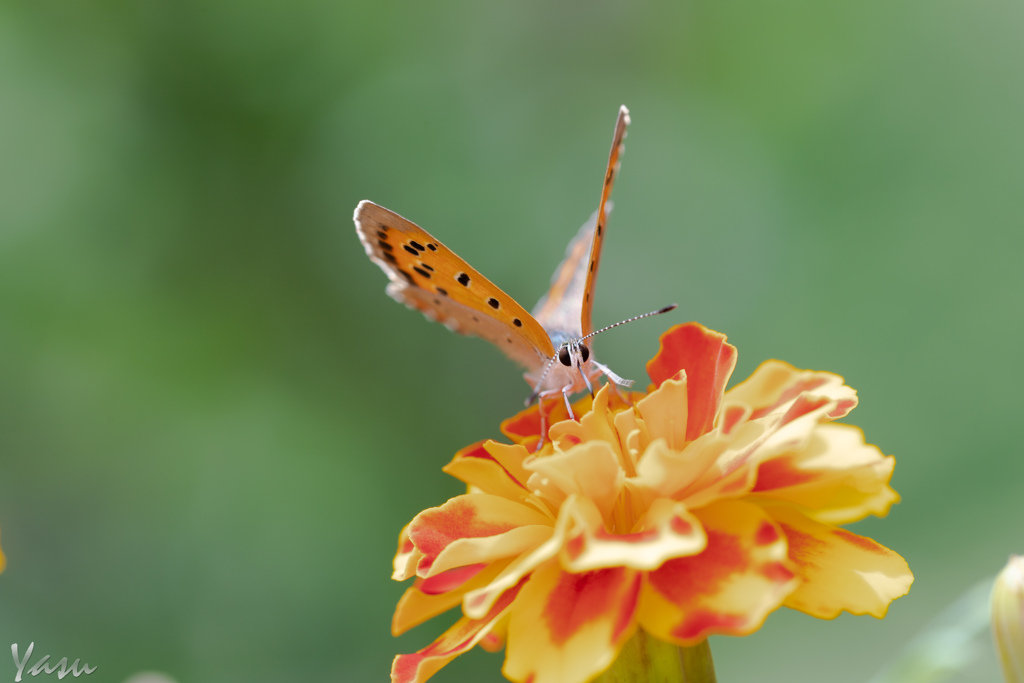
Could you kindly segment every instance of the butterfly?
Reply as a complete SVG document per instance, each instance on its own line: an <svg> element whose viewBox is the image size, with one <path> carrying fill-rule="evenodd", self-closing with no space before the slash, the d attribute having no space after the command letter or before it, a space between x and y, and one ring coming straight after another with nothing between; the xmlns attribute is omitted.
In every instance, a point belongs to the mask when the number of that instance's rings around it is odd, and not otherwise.
<svg viewBox="0 0 1024 683"><path fill-rule="evenodd" d="M525 378L534 389L526 403L541 401L541 434L545 434L543 400L562 393L569 415L573 416L569 396L586 389L593 395L593 384L602 374L619 387L627 388L634 384L597 361L585 341L609 328L675 309L675 304L594 331L591 313L610 203L609 198L617 175L630 116L624 105L619 110L598 209L582 227L567 248L565 257L553 275L550 289L530 312L418 225L385 208L364 199L353 213L356 230L367 254L390 278L386 294L458 333L483 337L526 369Z"/></svg>

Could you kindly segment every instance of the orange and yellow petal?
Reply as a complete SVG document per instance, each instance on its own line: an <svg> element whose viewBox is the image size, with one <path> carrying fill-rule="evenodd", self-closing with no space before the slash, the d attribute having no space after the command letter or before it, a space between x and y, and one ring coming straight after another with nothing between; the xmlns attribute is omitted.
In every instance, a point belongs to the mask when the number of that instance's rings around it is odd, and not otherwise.
<svg viewBox="0 0 1024 683"><path fill-rule="evenodd" d="M899 497L888 484L896 461L893 457L883 455L877 447L865 443L861 429L847 425L828 424L817 427L803 450L784 454L759 463L754 494L793 504L804 509L807 515L821 522L836 524L853 522L870 515L884 516Z"/></svg>
<svg viewBox="0 0 1024 683"><path fill-rule="evenodd" d="M556 556L564 546L568 530L578 525L581 514L576 507L581 503L576 496L571 496L562 506L550 537L529 552L524 552L514 559L497 577L481 588L468 592L463 603L463 612L471 618L479 618L490 609L506 591L510 590L537 568L541 566Z"/></svg>
<svg viewBox="0 0 1024 683"><path fill-rule="evenodd" d="M414 585L407 589L399 601L392 622L392 634L397 636L418 625L456 606L462 601L465 594L487 584L508 566L510 561L506 560L487 564L470 565L450 570L426 579L417 578Z"/></svg>
<svg viewBox="0 0 1024 683"><path fill-rule="evenodd" d="M580 572L617 566L640 570L652 570L662 565L668 559L700 553L706 545L704 530L698 519L681 503L665 498L654 500L648 508L636 530L625 533L609 533L595 507L590 515L580 514L578 526L569 530L561 558L563 566L569 571ZM586 501L580 501L579 510L583 513L587 510Z"/></svg>
<svg viewBox="0 0 1024 683"><path fill-rule="evenodd" d="M702 476L689 487L674 496L685 501L691 508L704 505L715 500L740 497L752 491L756 484L756 467L759 463L785 453L804 449L837 405L836 401L827 397L802 394L789 403L785 412L746 422L736 427L725 438L719 429L701 438L692 448L706 442L710 448L719 443L725 444L721 453Z"/></svg>
<svg viewBox="0 0 1024 683"><path fill-rule="evenodd" d="M485 440L459 450L450 462L442 468L444 472L466 483L473 492L483 492L514 500L521 500L530 495L525 486L525 478L520 482L511 471L489 452Z"/></svg>
<svg viewBox="0 0 1024 683"><path fill-rule="evenodd" d="M669 560L645 577L637 619L644 630L660 639L682 645L692 645L714 634L745 635L759 628L768 614L779 606L798 584L786 554L786 540L773 520L758 506L742 502L726 501L695 511L707 534L707 547L698 555Z"/></svg>
<svg viewBox="0 0 1024 683"><path fill-rule="evenodd" d="M667 380L676 378L681 369L685 372L687 387L687 417L686 438L691 441L714 428L725 387L735 367L737 355L736 348L726 342L726 336L711 330L697 323L686 323L672 328L661 336L659 352L647 364L648 374L658 388Z"/></svg>
<svg viewBox="0 0 1024 683"><path fill-rule="evenodd" d="M891 602L909 591L913 577L906 562L901 556L876 542L843 529L814 521L796 510L785 506L774 506L766 509L780 526L788 542L789 554L800 580L800 586L789 595L785 605L817 617L831 620L844 610L854 614L868 614L880 618L884 616Z"/></svg>
<svg viewBox="0 0 1024 683"><path fill-rule="evenodd" d="M475 493L453 498L440 507L428 509L415 517L409 528L409 537L422 556L417 565L417 576L426 577L460 566L485 562L519 553L545 540L550 536L551 520L534 507L489 494Z"/></svg>
<svg viewBox="0 0 1024 683"><path fill-rule="evenodd" d="M393 571L392 580L403 581L416 575L416 567L423 555L415 546L409 536L410 523L405 526L400 532L397 552L393 561Z"/></svg>
<svg viewBox="0 0 1024 683"><path fill-rule="evenodd" d="M481 619L461 618L450 628L429 646L413 654L397 656L393 662L391 675L392 683L422 683L427 680L455 657L467 651L486 637L508 612L522 586L522 583L505 593Z"/></svg>
<svg viewBox="0 0 1024 683"><path fill-rule="evenodd" d="M756 419L773 413L784 412L797 397L806 393L833 399L837 404L829 414L830 419L838 419L849 413L857 404L856 392L845 385L843 378L832 373L798 369L780 360L768 360L760 365L749 378L726 392L725 402L729 404L742 404L750 407L753 411L750 419Z"/></svg>
<svg viewBox="0 0 1024 683"><path fill-rule="evenodd" d="M535 571L513 605L509 618L507 654L503 673L513 681L536 683L583 683L607 668L614 660L621 646L635 631L634 617L640 583L640 573L621 567L610 568L581 573L564 572L558 562L552 561Z"/></svg>

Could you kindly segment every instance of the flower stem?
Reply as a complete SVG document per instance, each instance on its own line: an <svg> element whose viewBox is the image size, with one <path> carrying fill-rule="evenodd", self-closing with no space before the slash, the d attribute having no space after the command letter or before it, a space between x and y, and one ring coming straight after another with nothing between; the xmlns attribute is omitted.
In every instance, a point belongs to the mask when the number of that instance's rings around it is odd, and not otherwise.
<svg viewBox="0 0 1024 683"><path fill-rule="evenodd" d="M680 647L654 638L639 629L634 636L622 646L618 659L602 675L595 679L595 683L717 683L711 652L707 640L690 647Z"/></svg>

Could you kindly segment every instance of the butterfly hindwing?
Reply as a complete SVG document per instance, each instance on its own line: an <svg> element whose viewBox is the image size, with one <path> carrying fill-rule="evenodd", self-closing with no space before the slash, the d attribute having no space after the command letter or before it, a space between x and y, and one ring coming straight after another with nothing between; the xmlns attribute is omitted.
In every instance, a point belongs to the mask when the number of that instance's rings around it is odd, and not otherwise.
<svg viewBox="0 0 1024 683"><path fill-rule="evenodd" d="M581 329L583 336L593 332L592 315L594 292L604 238L607 215L606 207L618 172L623 145L630 119L628 109L621 105L616 123L610 155L604 180L593 239L588 262L586 282L583 293L581 320Z"/></svg>
<svg viewBox="0 0 1024 683"><path fill-rule="evenodd" d="M391 281L386 292L397 300L444 324L454 331L487 339L508 356L531 371L548 362L555 351L547 332L524 308L423 229L399 215L369 201L362 201L355 210L354 219L359 236L369 257L382 268Z"/></svg>

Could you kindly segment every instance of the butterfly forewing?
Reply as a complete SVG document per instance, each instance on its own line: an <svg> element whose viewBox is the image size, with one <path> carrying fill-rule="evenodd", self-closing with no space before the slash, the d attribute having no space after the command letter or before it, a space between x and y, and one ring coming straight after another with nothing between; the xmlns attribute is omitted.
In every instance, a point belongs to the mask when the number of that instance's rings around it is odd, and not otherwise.
<svg viewBox="0 0 1024 683"><path fill-rule="evenodd" d="M623 149L623 143L630 120L628 109L621 105L616 123L612 146L603 185L587 270L586 283L583 292L581 330L584 336L593 332L592 315L594 289L598 272L607 216L606 205L610 196L619 167L619 159Z"/></svg>
<svg viewBox="0 0 1024 683"><path fill-rule="evenodd" d="M531 313L552 337L582 337L581 319L582 315L582 305L594 233L598 215L596 211L579 230L566 249L565 256L553 274L550 289L537 303Z"/></svg>
<svg viewBox="0 0 1024 683"><path fill-rule="evenodd" d="M354 217L357 231L369 257L382 268L391 280L387 293L397 300L421 311L457 332L485 338L529 370L536 370L556 353L547 332L525 309L427 232L412 222L372 202L364 201L357 206Z"/></svg>

